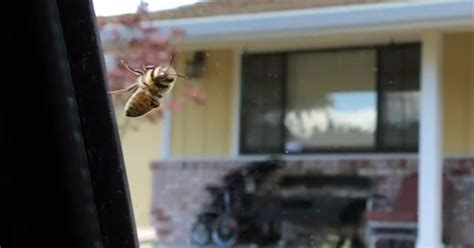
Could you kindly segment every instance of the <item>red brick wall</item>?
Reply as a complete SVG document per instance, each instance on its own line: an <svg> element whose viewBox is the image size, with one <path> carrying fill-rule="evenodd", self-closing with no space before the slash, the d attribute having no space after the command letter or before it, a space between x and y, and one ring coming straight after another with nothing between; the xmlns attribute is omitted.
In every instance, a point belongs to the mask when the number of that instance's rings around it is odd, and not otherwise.
<svg viewBox="0 0 474 248"><path fill-rule="evenodd" d="M158 235L162 243L173 245L186 245L194 218L208 197L204 187L210 183L217 183L224 174L231 169L249 162L245 161L238 162L230 161L165 161L152 164L153 175L152 218L152 225L156 227ZM366 175L376 179L376 191L383 193L393 198L398 191L402 177L417 171L417 159L401 159L383 160L379 159L367 160L360 159L348 160L340 160L297 160L287 161L287 168L284 173L309 174L326 174ZM444 164L446 177L453 183L453 191L445 212L445 225L450 244L463 245L474 244L474 193L474 159L447 159Z"/></svg>
<svg viewBox="0 0 474 248"><path fill-rule="evenodd" d="M231 166L218 166L211 163L187 163L174 162L172 163L161 163L153 165L152 214L153 218L152 223L156 228L160 240L167 244L171 244L182 245L187 244L192 222L194 221L193 216L199 212L202 204L206 201L208 197L204 188L209 183L218 182L220 178Z"/></svg>

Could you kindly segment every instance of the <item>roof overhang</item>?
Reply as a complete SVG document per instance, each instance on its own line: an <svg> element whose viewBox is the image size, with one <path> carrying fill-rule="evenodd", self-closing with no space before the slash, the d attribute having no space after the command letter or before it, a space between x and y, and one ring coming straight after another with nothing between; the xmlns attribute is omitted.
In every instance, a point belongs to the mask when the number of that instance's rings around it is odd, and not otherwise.
<svg viewBox="0 0 474 248"><path fill-rule="evenodd" d="M474 2L466 1L414 1L410 2L404 2L347 6L285 11L251 14L246 14L223 16L154 21L142 24L158 28L163 34L168 35L173 29L178 28L185 32L185 38L178 43L182 45L201 43L230 42L281 37L297 37L336 34L373 32L409 31L468 29L474 30ZM101 38L104 43L110 42L111 38L107 31L101 32ZM130 33L121 37L132 37L139 34Z"/></svg>

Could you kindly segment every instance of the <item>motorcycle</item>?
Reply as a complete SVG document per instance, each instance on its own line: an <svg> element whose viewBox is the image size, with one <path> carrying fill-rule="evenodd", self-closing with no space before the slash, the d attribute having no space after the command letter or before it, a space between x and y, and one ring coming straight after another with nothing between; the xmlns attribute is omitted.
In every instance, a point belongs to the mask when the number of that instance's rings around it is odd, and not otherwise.
<svg viewBox="0 0 474 248"><path fill-rule="evenodd" d="M206 188L210 194L212 200L205 206L203 211L197 217L197 219L192 228L190 244L196 247L203 247L212 245L219 248L232 247L239 243L252 243L262 245L278 242L278 232L275 225L270 218L262 218L262 214L267 206L271 206L271 200L257 194L260 186L270 174L281 167L281 163L277 160L269 160L271 161L256 162L232 171L223 178L224 185L211 185Z"/></svg>

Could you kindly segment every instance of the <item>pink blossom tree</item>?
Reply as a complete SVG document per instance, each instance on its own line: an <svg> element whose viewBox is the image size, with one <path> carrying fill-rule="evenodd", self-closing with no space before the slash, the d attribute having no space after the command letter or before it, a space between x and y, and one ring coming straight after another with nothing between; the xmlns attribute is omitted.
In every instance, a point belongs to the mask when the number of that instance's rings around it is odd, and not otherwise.
<svg viewBox="0 0 474 248"><path fill-rule="evenodd" d="M177 39L181 39L186 36L182 30L176 29L171 32L171 38L161 34L158 28L143 27L142 21L148 19L149 15L147 4L142 2L138 7L136 13L122 15L115 18L114 23L122 25L139 36L129 39L123 44L123 38L118 30L112 30L113 40L114 46L118 52L114 52L117 56L115 60L116 66L108 70L107 73L110 90L116 90L125 88L134 82L136 76L129 72L120 62L122 60L134 67L142 68L142 65L168 65L174 56L175 62L178 56L175 47L170 43L170 38ZM191 103L198 104L204 104L207 99L205 92L199 88L189 86L183 95L176 98L161 106L143 117L147 121L154 122L161 121L164 110L177 111L183 108L185 104ZM122 94L114 95L113 101L116 108L124 108L130 94ZM131 125L130 118L126 118L119 127L122 137L129 128L136 129L137 125ZM107 18L98 17L97 22L100 31L110 22ZM180 72L180 67L176 69Z"/></svg>

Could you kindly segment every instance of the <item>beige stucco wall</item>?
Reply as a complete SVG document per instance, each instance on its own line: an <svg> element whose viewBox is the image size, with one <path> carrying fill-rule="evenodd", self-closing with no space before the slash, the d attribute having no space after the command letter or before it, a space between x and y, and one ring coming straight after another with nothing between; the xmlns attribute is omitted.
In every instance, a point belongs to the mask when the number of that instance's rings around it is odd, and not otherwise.
<svg viewBox="0 0 474 248"><path fill-rule="evenodd" d="M443 70L443 110L444 148L445 154L459 154L474 153L474 32L468 33L458 33L446 34L443 39L444 43L444 51L443 55L444 59Z"/></svg>

